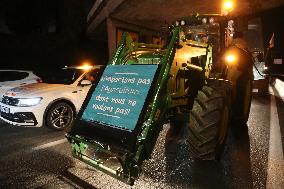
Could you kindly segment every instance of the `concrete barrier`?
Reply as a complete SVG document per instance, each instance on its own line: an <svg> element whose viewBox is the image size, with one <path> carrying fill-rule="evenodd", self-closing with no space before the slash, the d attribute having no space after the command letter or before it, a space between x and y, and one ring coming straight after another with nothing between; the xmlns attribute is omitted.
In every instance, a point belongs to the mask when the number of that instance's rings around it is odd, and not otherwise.
<svg viewBox="0 0 284 189"><path fill-rule="evenodd" d="M276 77L274 86L278 93L280 97L284 100L284 80L282 80L277 78Z"/></svg>

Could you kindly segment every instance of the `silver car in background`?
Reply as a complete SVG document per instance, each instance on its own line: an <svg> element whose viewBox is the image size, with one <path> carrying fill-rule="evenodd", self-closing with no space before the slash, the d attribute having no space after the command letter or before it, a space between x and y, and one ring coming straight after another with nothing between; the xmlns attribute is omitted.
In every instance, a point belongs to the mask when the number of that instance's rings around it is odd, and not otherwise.
<svg viewBox="0 0 284 189"><path fill-rule="evenodd" d="M38 83L42 82L41 78L36 75L31 71L19 70L0 70L0 100L1 100L4 93L8 90L12 88L17 87L28 84L34 83Z"/></svg>

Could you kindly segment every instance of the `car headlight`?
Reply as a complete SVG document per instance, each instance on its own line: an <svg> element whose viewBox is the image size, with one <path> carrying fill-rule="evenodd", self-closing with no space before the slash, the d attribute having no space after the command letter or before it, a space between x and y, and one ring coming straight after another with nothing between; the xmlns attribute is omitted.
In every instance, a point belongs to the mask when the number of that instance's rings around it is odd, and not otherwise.
<svg viewBox="0 0 284 189"><path fill-rule="evenodd" d="M41 97L38 97L34 98L18 98L18 103L14 105L17 105L15 106L26 107L34 106L38 104L39 104L42 99Z"/></svg>

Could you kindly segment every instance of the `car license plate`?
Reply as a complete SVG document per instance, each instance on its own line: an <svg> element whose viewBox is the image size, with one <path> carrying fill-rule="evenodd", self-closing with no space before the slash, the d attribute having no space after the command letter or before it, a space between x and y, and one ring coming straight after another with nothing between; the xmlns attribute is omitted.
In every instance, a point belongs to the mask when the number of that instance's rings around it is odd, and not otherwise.
<svg viewBox="0 0 284 189"><path fill-rule="evenodd" d="M10 113L10 108L4 106L0 106L0 111L6 113Z"/></svg>

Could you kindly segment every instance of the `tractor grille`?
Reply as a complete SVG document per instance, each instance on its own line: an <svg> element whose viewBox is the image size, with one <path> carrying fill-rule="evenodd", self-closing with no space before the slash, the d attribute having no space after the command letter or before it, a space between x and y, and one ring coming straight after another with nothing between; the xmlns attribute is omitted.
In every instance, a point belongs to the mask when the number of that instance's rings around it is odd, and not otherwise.
<svg viewBox="0 0 284 189"><path fill-rule="evenodd" d="M3 104L14 106L17 105L19 100L15 98L11 97L3 96L2 101Z"/></svg>

